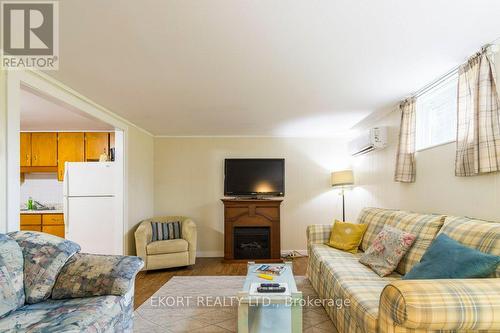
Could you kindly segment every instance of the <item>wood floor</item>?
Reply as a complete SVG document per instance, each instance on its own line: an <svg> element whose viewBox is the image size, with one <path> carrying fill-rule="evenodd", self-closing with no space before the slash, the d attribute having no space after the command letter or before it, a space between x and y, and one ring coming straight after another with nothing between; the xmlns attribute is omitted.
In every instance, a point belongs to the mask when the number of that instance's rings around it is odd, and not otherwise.
<svg viewBox="0 0 500 333"><path fill-rule="evenodd" d="M241 275L243 276L247 274L247 263L222 263L222 258L197 258L194 266L187 268L179 268L139 272L136 278L135 289L135 309L150 297L162 286L174 276L207 276L230 275ZM293 271L295 275L306 275L307 259L305 256L304 258L297 258L293 260Z"/></svg>

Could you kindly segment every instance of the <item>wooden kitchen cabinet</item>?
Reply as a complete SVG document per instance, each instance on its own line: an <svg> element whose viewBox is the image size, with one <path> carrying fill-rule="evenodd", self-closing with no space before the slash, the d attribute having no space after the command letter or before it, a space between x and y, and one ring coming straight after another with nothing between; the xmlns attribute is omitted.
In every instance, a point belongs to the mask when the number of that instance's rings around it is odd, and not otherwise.
<svg viewBox="0 0 500 333"><path fill-rule="evenodd" d="M35 132L31 134L31 153L32 157L31 162L31 166L38 166L42 167L57 166L57 133L49 133Z"/></svg>
<svg viewBox="0 0 500 333"><path fill-rule="evenodd" d="M85 161L85 134L82 132L62 132L58 134L58 180L61 181L64 179L64 166L65 162L81 162Z"/></svg>
<svg viewBox="0 0 500 333"><path fill-rule="evenodd" d="M85 132L85 161L99 161L99 157L103 153L107 155L109 154L109 132Z"/></svg>
<svg viewBox="0 0 500 333"><path fill-rule="evenodd" d="M65 238L65 234L64 225L60 225L56 226L42 226L42 232L57 236L63 238Z"/></svg>
<svg viewBox="0 0 500 333"><path fill-rule="evenodd" d="M59 213L55 213L51 214L21 214L20 219L20 230L37 231L42 232L54 235L63 238L65 237L65 233L64 218L63 214Z"/></svg>
<svg viewBox="0 0 500 333"><path fill-rule="evenodd" d="M20 132L20 166L31 166L31 133L22 132L21 134Z"/></svg>
<svg viewBox="0 0 500 333"><path fill-rule="evenodd" d="M21 225L20 228L21 231L33 231L42 232L42 228L41 225Z"/></svg>
<svg viewBox="0 0 500 333"><path fill-rule="evenodd" d="M39 214L21 214L20 219L20 230L27 231L37 231L41 232L42 230L41 219L41 215Z"/></svg>
<svg viewBox="0 0 500 333"><path fill-rule="evenodd" d="M43 214L42 217L42 232L43 232L57 236L63 238L65 237L65 230L63 214Z"/></svg>
<svg viewBox="0 0 500 333"><path fill-rule="evenodd" d="M20 222L21 226L32 225L41 225L41 215L39 214L21 214L20 218Z"/></svg>
<svg viewBox="0 0 500 333"><path fill-rule="evenodd" d="M42 224L43 226L52 225L64 225L64 221L63 214L42 214Z"/></svg>
<svg viewBox="0 0 500 333"><path fill-rule="evenodd" d="M20 171L22 180L25 173L40 172L57 173L58 180L62 181L64 177L64 166L65 162L74 162L97 161L103 153L109 156L110 148L114 148L115 136L115 132L30 132L24 132L20 134Z"/></svg>

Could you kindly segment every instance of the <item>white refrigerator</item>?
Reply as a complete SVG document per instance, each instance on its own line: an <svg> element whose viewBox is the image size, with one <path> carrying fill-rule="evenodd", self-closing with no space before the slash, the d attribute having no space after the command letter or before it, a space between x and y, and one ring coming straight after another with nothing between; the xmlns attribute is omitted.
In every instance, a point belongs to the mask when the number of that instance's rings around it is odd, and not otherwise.
<svg viewBox="0 0 500 333"><path fill-rule="evenodd" d="M120 223L118 219L115 184L117 179L114 162L65 162L65 174L63 186L64 198L64 217L66 238L79 244L85 253L102 254L120 254L120 244L121 240Z"/></svg>

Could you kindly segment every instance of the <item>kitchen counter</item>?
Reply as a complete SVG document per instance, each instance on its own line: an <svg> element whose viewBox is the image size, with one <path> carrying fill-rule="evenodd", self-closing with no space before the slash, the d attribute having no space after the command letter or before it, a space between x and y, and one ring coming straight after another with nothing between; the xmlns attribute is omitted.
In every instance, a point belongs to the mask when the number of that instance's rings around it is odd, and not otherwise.
<svg viewBox="0 0 500 333"><path fill-rule="evenodd" d="M20 210L20 214L63 214L63 210L59 210L58 209L54 210Z"/></svg>

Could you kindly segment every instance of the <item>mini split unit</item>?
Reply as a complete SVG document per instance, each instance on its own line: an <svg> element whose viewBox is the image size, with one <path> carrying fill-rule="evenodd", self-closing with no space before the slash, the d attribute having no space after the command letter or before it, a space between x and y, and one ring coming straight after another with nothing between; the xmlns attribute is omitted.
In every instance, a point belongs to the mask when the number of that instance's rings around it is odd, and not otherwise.
<svg viewBox="0 0 500 333"><path fill-rule="evenodd" d="M352 156L357 156L365 154L375 150L384 149L387 145L387 127L376 127L367 131L360 136L355 139L348 144L349 151Z"/></svg>

